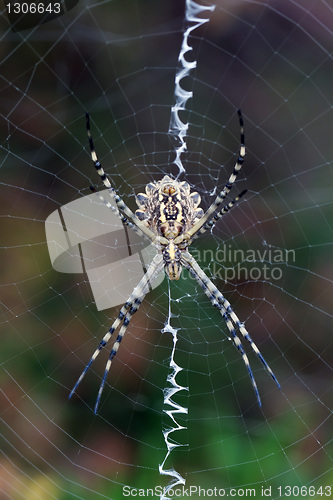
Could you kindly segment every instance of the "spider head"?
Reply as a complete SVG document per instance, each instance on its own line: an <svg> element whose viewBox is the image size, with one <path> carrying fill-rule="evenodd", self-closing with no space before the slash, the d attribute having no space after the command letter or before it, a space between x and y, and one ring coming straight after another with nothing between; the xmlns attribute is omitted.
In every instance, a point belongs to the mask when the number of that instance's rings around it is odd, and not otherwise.
<svg viewBox="0 0 333 500"><path fill-rule="evenodd" d="M165 269L168 276L170 280L179 280L182 268L180 261L181 256L181 252L178 247L173 241L170 241L168 245L163 249L163 257L165 264Z"/></svg>
<svg viewBox="0 0 333 500"><path fill-rule="evenodd" d="M161 186L160 189L160 199L163 200L165 196L170 197L174 197L178 195L179 189L178 189L176 184L171 182L172 183L167 183Z"/></svg>

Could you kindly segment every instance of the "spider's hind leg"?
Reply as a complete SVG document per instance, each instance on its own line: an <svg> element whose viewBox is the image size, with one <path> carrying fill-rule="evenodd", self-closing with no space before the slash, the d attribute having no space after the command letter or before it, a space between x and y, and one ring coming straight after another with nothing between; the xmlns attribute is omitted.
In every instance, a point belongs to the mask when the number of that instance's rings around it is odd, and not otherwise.
<svg viewBox="0 0 333 500"><path fill-rule="evenodd" d="M163 260L161 254L157 254L150 264L145 274L135 288L125 304L121 309L116 320L114 322L99 344L97 348L75 384L69 395L69 399L71 398L87 372L101 351L107 344L115 330L123 323L120 328L119 333L111 349L109 357L105 367L104 373L98 393L94 410L96 415L102 394L102 393L112 362L118 351L121 342L126 332L127 328L134 313L137 311L149 289L159 273L163 268Z"/></svg>
<svg viewBox="0 0 333 500"><path fill-rule="evenodd" d="M236 347L240 352L245 365L248 371L250 378L256 397L259 407L263 406L262 405L261 400L256 382L247 356L245 352L242 344L228 315L225 311L224 307L219 308L223 318L231 335L233 341Z"/></svg>
<svg viewBox="0 0 333 500"><path fill-rule="evenodd" d="M246 329L244 325L239 319L231 307L230 303L222 296L224 300L224 302L228 304L227 308L227 312L235 325L239 330L242 335L249 343L252 349L268 373L274 381L278 387L278 388L282 389L279 383L272 370L262 355L259 349L255 343Z"/></svg>
<svg viewBox="0 0 333 500"><path fill-rule="evenodd" d="M123 325L121 327L118 335L111 349L105 368L101 384L100 385L94 409L94 413L97 414L97 412L104 387L108 374L110 370L113 359L116 355L118 351L121 342L124 336L131 319L131 318L141 305L143 298L136 298L133 303L133 305L127 313L123 321Z"/></svg>
<svg viewBox="0 0 333 500"><path fill-rule="evenodd" d="M182 263L194 277L201 287L206 295L214 306L218 308L224 320L229 331L234 344L241 354L245 365L248 371L251 381L259 406L261 406L261 401L253 373L247 356L241 341L235 330L235 326L244 338L250 343L252 349L260 360L266 370L279 388L281 388L279 383L271 369L260 352L258 348L241 322L233 310L229 302L225 299L223 295L207 276L189 252L184 252L182 256Z"/></svg>
<svg viewBox="0 0 333 500"><path fill-rule="evenodd" d="M116 320L114 322L103 338L100 342L97 348L91 357L74 386L70 393L68 397L70 400L73 395L89 369L101 351L108 343L112 335L119 325L124 318L128 310L131 306L131 302L127 302L121 309Z"/></svg>

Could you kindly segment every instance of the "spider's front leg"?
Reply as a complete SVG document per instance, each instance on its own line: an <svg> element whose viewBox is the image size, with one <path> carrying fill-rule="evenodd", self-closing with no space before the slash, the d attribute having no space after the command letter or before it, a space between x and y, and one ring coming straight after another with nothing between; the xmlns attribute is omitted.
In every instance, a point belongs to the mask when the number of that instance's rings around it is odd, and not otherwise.
<svg viewBox="0 0 333 500"><path fill-rule="evenodd" d="M97 154L95 150L90 128L90 120L89 113L86 113L86 126L89 143L91 154L91 158L94 164L96 170L102 181L104 185L108 190L110 195L114 200L118 209L118 214L123 223L127 223L127 218L130 219L130 224L132 223L138 228L140 232L145 234L151 241L155 241L155 234L141 222L137 216L129 209L110 182L110 181L101 164L98 159ZM102 196L99 198L104 202ZM126 218L121 214L125 214ZM107 205L107 201L105 204Z"/></svg>
<svg viewBox="0 0 333 500"><path fill-rule="evenodd" d="M130 221L130 220L119 212L118 209L107 200L104 197L101 193L96 191L96 189L92 186L90 186L91 191L96 194L100 200L103 204L104 205L113 212L117 214L117 216L121 218L122 223L131 229L137 234L141 237L144 238L149 241L152 242L151 238L141 231L141 229L135 225L135 223Z"/></svg>
<svg viewBox="0 0 333 500"><path fill-rule="evenodd" d="M192 228L187 231L186 237L188 241L192 240L194 235L201 230L201 234L206 231L209 226L204 229L202 228L210 218L221 204L234 185L238 175L241 169L244 162L246 150L245 147L245 141L243 120L241 110L238 110L239 121L240 127L240 149L238 157L232 173L229 178L226 184L222 190L218 195L214 201L207 210L201 219L194 224ZM233 206L244 193L246 192L242 192L231 204ZM228 206L221 210L219 218L223 215L224 212Z"/></svg>
<svg viewBox="0 0 333 500"><path fill-rule="evenodd" d="M115 330L122 324L117 337L110 352L108 360L105 367L104 373L96 401L94 412L96 415L107 376L111 367L112 361L118 351L121 342L124 336L133 314L137 311L155 279L164 266L163 262L163 258L161 254L157 254L149 266L145 274L133 291L125 304L121 309L117 318L103 338L78 379L69 395L69 399L72 397L87 372L103 348L106 346Z"/></svg>
<svg viewBox="0 0 333 500"><path fill-rule="evenodd" d="M192 274L203 290L213 305L219 309L222 316L231 335L233 342L241 354L245 365L247 368L251 381L259 405L261 408L261 400L257 386L249 361L239 337L236 332L235 327L236 327L245 339L249 342L252 349L259 359L268 373L272 378L278 387L281 388L279 383L271 369L260 352L260 351L250 336L245 327L233 310L230 304L225 298L200 267L199 265L189 252L182 252L182 263L187 270Z"/></svg>

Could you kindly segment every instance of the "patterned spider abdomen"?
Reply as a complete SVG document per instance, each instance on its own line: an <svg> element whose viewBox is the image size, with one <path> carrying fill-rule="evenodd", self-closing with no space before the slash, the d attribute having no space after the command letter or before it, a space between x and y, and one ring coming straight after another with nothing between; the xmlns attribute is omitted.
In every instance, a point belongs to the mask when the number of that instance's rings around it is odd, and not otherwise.
<svg viewBox="0 0 333 500"><path fill-rule="evenodd" d="M174 239L179 235L189 230L203 215L203 210L198 208L201 201L200 195L196 192L191 193L189 184L185 181L181 182L175 180L168 176L164 176L162 180L153 183L149 183L146 187L146 194L140 193L136 196L136 201L139 208L136 212L136 216L148 227L156 233L170 240Z"/></svg>

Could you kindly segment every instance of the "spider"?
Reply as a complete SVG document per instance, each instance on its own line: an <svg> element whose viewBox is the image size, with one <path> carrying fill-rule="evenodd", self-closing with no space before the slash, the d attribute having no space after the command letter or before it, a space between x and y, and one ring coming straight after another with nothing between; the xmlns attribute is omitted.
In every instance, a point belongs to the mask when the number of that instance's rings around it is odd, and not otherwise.
<svg viewBox="0 0 333 500"><path fill-rule="evenodd" d="M101 351L106 346L114 332L120 327L117 337L113 344L107 361L93 412L97 414L104 386L113 360L116 355L132 317L138 309L149 290L149 286L163 269L170 280L179 280L183 266L193 276L211 302L220 312L235 346L240 353L249 375L259 407L261 407L261 400L255 379L246 353L241 342L242 337L248 342L268 373L280 389L280 384L246 329L244 323L241 322L228 301L204 272L188 250L193 240L212 228L218 220L232 208L247 191L241 193L217 212L218 209L232 188L241 169L245 155L245 143L243 119L240 109L238 111L240 130L240 151L233 170L226 184L206 211L199 207L201 199L197 192L191 192L189 184L184 181L180 182L166 175L160 181L148 183L144 193L140 193L135 197L138 208L134 214L128 207L111 184L98 159L95 151L90 128L89 113L86 114L86 125L92 161L104 185L115 202L117 209L100 194L99 198L111 209L116 210L122 222L132 228L136 233L150 241L155 247L157 252L141 280L120 310L118 316L101 341L69 394L71 399L85 375Z"/></svg>

